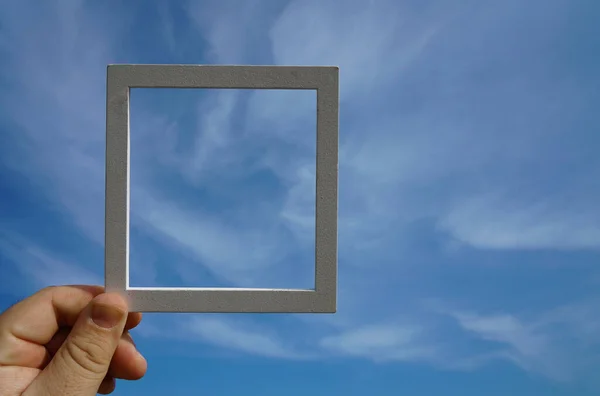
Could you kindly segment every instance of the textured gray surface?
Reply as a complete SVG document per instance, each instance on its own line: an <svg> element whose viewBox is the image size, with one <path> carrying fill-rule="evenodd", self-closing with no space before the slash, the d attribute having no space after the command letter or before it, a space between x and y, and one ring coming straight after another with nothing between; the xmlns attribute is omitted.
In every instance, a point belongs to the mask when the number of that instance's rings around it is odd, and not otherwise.
<svg viewBox="0 0 600 396"><path fill-rule="evenodd" d="M338 132L339 92L338 67L262 66L145 65L109 65L107 71L106 189L105 236L105 281L107 291L121 292L127 296L131 311L146 312L243 312L332 313L336 311L337 289L337 213L338 191ZM315 271L315 290L280 289L190 288L129 288L129 155L130 151L129 120L129 88L202 88L247 89L312 89L317 91L316 220Z"/></svg>

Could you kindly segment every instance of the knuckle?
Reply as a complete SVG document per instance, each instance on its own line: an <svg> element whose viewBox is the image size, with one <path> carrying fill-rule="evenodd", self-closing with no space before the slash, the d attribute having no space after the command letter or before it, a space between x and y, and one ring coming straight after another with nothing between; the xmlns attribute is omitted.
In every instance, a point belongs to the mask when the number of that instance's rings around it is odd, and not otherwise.
<svg viewBox="0 0 600 396"><path fill-rule="evenodd" d="M40 290L40 293L51 293L58 288L56 287L58 286L52 285L48 286L47 286Z"/></svg>
<svg viewBox="0 0 600 396"><path fill-rule="evenodd" d="M15 337L11 333L0 330L0 367L7 366L13 366L15 361L16 362L23 359L21 358L25 355L25 344L21 342Z"/></svg>

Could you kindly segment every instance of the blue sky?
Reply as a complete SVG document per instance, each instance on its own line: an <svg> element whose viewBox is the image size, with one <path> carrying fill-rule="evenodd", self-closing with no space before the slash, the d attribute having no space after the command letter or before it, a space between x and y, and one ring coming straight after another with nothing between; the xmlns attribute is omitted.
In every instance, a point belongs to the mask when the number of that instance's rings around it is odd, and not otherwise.
<svg viewBox="0 0 600 396"><path fill-rule="evenodd" d="M600 390L600 267L599 155L600 127L596 112L600 98L600 3L592 0L419 1L351 0L120 2L3 0L0 28L0 309L48 284L103 283L105 96L107 63L339 65L340 76L339 302L336 315L230 315L148 314L134 336L150 364L147 376L139 382L118 384L116 395L192 394L243 395L597 395ZM131 283L136 286L312 287L314 239L315 94L310 92L167 90L138 90L131 93L132 170Z"/></svg>

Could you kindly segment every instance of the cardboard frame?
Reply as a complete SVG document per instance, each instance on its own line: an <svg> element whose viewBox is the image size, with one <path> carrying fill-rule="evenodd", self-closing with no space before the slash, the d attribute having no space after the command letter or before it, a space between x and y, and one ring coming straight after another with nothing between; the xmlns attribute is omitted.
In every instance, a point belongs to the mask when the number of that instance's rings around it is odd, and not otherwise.
<svg viewBox="0 0 600 396"><path fill-rule="evenodd" d="M207 65L108 65L107 72L106 144L105 274L106 291L123 293L127 297L131 312L142 312L317 313L336 313L337 289L337 232L338 174L339 67L321 66L229 66ZM129 96L130 88L207 88L230 89L308 89L317 91L316 217L315 272L315 289L193 288L154 288L129 286L130 159Z"/></svg>

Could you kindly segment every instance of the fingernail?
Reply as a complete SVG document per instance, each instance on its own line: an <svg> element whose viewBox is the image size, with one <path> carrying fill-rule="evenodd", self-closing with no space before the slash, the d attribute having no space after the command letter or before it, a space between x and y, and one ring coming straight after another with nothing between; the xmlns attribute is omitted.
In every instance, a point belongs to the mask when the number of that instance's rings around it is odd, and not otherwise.
<svg viewBox="0 0 600 396"><path fill-rule="evenodd" d="M109 329L114 327L121 321L125 314L123 311L113 306L103 304L95 303L92 307L92 311L91 315L94 323L101 327Z"/></svg>

